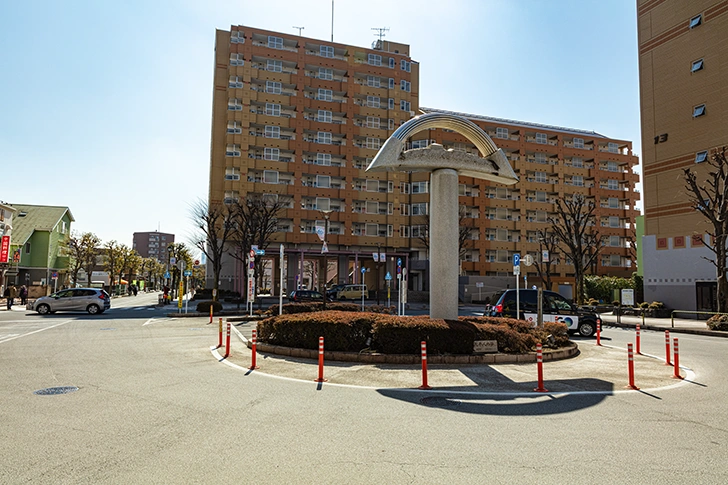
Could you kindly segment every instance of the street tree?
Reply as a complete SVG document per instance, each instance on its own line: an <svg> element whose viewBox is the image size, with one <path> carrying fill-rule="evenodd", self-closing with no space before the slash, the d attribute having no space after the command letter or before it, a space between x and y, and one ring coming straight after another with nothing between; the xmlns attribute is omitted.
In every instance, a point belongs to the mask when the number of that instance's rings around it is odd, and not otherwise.
<svg viewBox="0 0 728 485"><path fill-rule="evenodd" d="M86 262L89 258L89 254L94 256L94 264L97 251L97 247L101 240L95 234L88 232L80 234L74 231L65 242L65 247L70 257L70 266L69 270L73 286L78 286L78 273L83 269L87 269ZM87 271L87 283L91 285L91 273Z"/></svg>
<svg viewBox="0 0 728 485"><path fill-rule="evenodd" d="M182 281L183 275L182 271L180 271L180 261L183 261L186 269L192 268L193 264L192 257L190 249L184 243L180 242L181 243L172 243L168 245L168 250L169 256L175 258L175 264L170 266L169 271L172 278L172 288L177 290L179 281Z"/></svg>
<svg viewBox="0 0 728 485"><path fill-rule="evenodd" d="M115 240L111 240L104 244L105 260L105 270L110 274L110 285L112 292L115 285L117 272L122 265L123 259L123 247Z"/></svg>
<svg viewBox="0 0 728 485"><path fill-rule="evenodd" d="M82 267L87 275L87 282L90 287L92 281L93 271L97 264L100 253L100 249L101 241L99 237L92 233L89 232L82 234L81 239L83 250L80 255Z"/></svg>
<svg viewBox="0 0 728 485"><path fill-rule="evenodd" d="M222 260L226 250L226 246L235 228L234 212L230 204L210 204L206 201L199 199L191 207L191 218L197 229L193 235L194 246L205 254L208 264L212 266L213 280L213 301L218 299L219 282L222 265Z"/></svg>
<svg viewBox="0 0 728 485"><path fill-rule="evenodd" d="M543 287L548 290L552 289L551 267L558 261L558 256L559 240L555 233L548 230L537 230L537 236L539 247L539 252L535 266ZM544 255L545 251L549 257L544 261Z"/></svg>
<svg viewBox="0 0 728 485"><path fill-rule="evenodd" d="M232 236L233 245L229 255L241 262L247 267L247 257L252 246L256 245L261 250L266 250L270 244L272 236L278 229L278 218L281 212L289 207L292 199L286 196L269 197L258 194L249 194L242 202L238 201L234 205L234 232ZM257 277L256 287L260 287L263 275L263 260L262 256L256 256L254 263L255 273ZM247 285L247 271L244 279Z"/></svg>
<svg viewBox="0 0 728 485"><path fill-rule="evenodd" d="M688 199L693 209L703 216L706 224L709 228L706 232L710 237L708 242L702 234L699 235L700 241L713 253L713 257L702 257L713 264L716 270L717 290L717 311L722 313L728 311L728 281L726 273L726 259L728 252L726 246L728 235L728 164L727 153L728 147L724 146L713 150L706 164L704 169L696 170L689 167L684 169L684 173Z"/></svg>
<svg viewBox="0 0 728 485"><path fill-rule="evenodd" d="M122 282L124 273L128 273L131 264L134 257L135 250L131 249L126 245L122 244L117 246L118 256L118 264L117 268L119 285ZM132 284L129 280L127 284Z"/></svg>
<svg viewBox="0 0 728 485"><path fill-rule="evenodd" d="M559 241L560 247L566 257L574 264L575 285L575 302L581 305L585 295L584 278L585 274L596 262L603 243L604 236L600 235L596 228L594 212L596 207L593 199L588 199L580 194L575 194L571 197L559 198L556 202L556 215L548 219L551 224L551 229Z"/></svg>

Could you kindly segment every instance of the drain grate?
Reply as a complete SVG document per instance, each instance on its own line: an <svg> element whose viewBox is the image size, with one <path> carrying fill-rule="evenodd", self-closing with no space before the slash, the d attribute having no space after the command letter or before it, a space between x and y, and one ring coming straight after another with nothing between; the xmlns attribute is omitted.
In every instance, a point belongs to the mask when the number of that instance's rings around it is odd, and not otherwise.
<svg viewBox="0 0 728 485"><path fill-rule="evenodd" d="M452 407L460 405L460 402L453 397L445 396L429 396L421 399L419 403L432 407Z"/></svg>
<svg viewBox="0 0 728 485"><path fill-rule="evenodd" d="M79 388L74 386L64 386L60 387L53 387L34 391L34 394L39 395L54 395L67 394L79 390Z"/></svg>

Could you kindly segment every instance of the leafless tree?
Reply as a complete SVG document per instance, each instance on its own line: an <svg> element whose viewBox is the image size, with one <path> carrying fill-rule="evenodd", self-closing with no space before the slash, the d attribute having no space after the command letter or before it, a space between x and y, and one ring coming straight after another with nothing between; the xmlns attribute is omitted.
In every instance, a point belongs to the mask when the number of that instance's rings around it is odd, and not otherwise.
<svg viewBox="0 0 728 485"><path fill-rule="evenodd" d="M191 218L197 229L193 237L194 245L206 255L207 263L213 267L213 301L218 299L219 280L222 266L222 259L226 250L225 246L235 229L235 212L231 205L223 204L210 205L207 201L199 200L191 206Z"/></svg>
<svg viewBox="0 0 728 485"><path fill-rule="evenodd" d="M473 220L467 217L464 206L459 206L459 223L458 246L459 251L458 254L460 260L464 259L471 241L470 234L474 226ZM422 242L426 249L429 251L429 240L430 218L429 213L422 216L422 222L425 227L425 230L417 239Z"/></svg>
<svg viewBox="0 0 728 485"><path fill-rule="evenodd" d="M538 230L537 235L539 246L539 250L538 261L535 265L538 275L544 288L548 290L552 289L551 267L557 260L558 256L559 240L555 233L547 230ZM544 251L548 252L548 260L544 262L543 257Z"/></svg>
<svg viewBox="0 0 728 485"><path fill-rule="evenodd" d="M706 170L697 171L686 167L684 171L688 199L693 209L702 214L712 229L706 232L710 237L710 241L705 241L705 237L701 238L704 245L714 254L713 258L702 257L714 265L716 269L717 289L717 312L726 312L728 308L728 281L726 275L726 259L728 252L726 245L728 234L728 163L726 152L728 148L724 146L713 151L707 162Z"/></svg>
<svg viewBox="0 0 728 485"><path fill-rule="evenodd" d="M584 289L584 276L591 266L596 262L599 255L604 237L599 234L595 221L595 204L592 199L588 199L580 194L575 194L571 197L557 199L555 216L549 217L549 221L552 225L551 229L557 238L565 256L570 259L573 265L576 285L574 299L577 304L581 304L585 294Z"/></svg>

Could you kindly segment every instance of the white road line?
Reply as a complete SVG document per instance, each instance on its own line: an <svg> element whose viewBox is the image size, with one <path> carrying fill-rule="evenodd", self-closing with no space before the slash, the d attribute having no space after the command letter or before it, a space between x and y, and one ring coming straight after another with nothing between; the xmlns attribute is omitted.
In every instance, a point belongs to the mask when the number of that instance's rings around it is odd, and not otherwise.
<svg viewBox="0 0 728 485"><path fill-rule="evenodd" d="M15 337L19 335L20 334L6 334L8 335L0 336L0 342L11 339L13 337Z"/></svg>
<svg viewBox="0 0 728 485"><path fill-rule="evenodd" d="M151 318L147 320L143 325L144 326L151 324L156 320L155 318Z"/></svg>
<svg viewBox="0 0 728 485"><path fill-rule="evenodd" d="M0 343L3 343L8 342L13 340L31 335L37 333L57 327L71 322L75 320L69 320L64 322L63 322L41 329L37 330L24 334L22 334L0 341Z"/></svg>

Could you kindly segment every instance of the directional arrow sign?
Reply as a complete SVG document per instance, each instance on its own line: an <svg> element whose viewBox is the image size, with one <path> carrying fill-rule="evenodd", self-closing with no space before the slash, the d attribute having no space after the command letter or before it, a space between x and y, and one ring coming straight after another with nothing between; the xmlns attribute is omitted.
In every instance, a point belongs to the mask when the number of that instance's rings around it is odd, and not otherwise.
<svg viewBox="0 0 728 485"><path fill-rule="evenodd" d="M392 276L391 276L390 272L387 272L386 277L385 275L385 280L388 281L392 280Z"/></svg>

